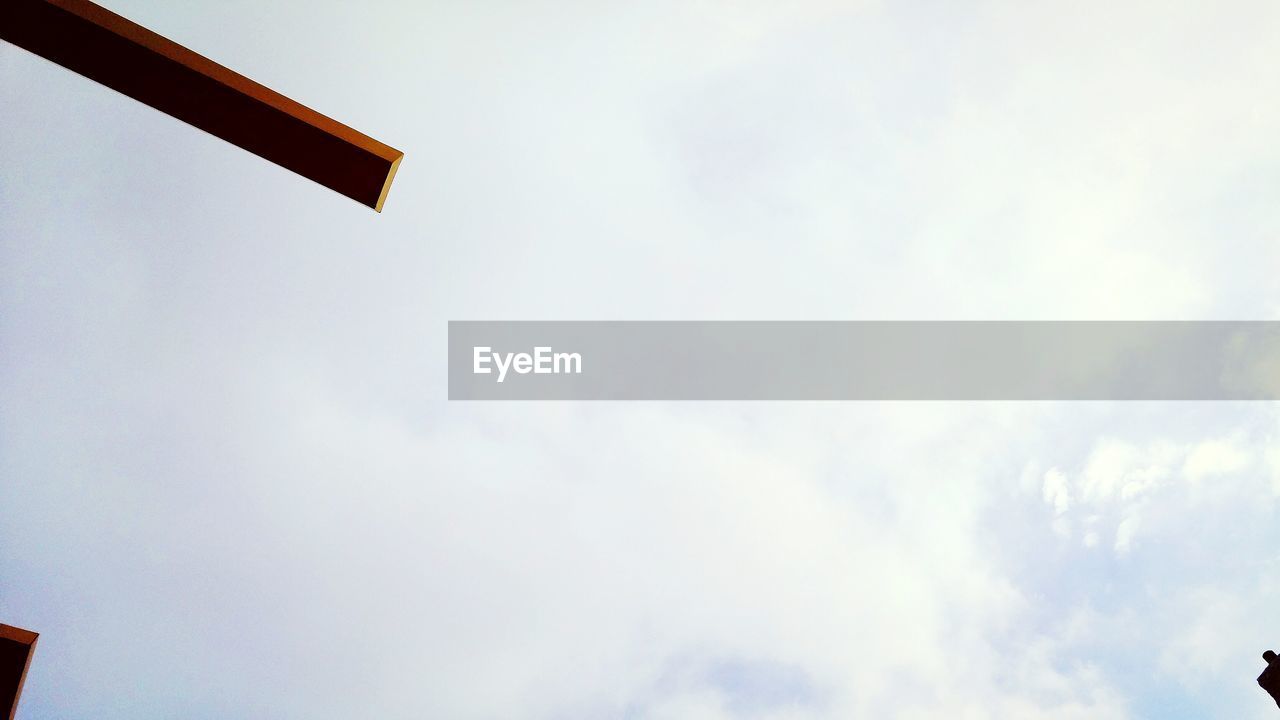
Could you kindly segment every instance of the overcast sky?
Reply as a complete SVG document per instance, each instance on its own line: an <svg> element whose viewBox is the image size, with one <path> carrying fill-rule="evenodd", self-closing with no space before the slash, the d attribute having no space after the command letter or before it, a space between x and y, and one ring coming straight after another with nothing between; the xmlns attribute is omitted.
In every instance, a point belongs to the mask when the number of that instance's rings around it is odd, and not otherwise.
<svg viewBox="0 0 1280 720"><path fill-rule="evenodd" d="M1280 413L1272 403L447 404L446 321L480 319L1280 319L1280 6L1273 2L688 2L365 2L108 0L104 5L408 153L382 215L14 47L0 43L0 620L42 633L19 716L25 720L177 718L770 718L1130 719L1272 718L1276 708L1255 684L1264 648L1280 646Z"/></svg>

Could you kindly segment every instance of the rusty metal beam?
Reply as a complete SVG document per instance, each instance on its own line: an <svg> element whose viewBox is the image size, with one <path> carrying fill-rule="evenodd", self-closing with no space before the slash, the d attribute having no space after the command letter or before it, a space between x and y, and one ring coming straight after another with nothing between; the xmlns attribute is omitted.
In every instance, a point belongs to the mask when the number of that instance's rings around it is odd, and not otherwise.
<svg viewBox="0 0 1280 720"><path fill-rule="evenodd" d="M317 182L380 212L403 153L317 112L87 0L0 0L0 38L12 43Z"/></svg>
<svg viewBox="0 0 1280 720"><path fill-rule="evenodd" d="M14 720L23 685L38 638L38 634L0 623L0 717Z"/></svg>

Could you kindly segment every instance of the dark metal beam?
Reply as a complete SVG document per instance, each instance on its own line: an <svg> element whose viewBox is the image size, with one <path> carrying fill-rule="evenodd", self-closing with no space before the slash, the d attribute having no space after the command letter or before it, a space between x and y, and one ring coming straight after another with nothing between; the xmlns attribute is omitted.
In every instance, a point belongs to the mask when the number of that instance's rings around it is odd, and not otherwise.
<svg viewBox="0 0 1280 720"><path fill-rule="evenodd" d="M7 625L0 624L0 717L14 720L25 677L35 648L38 634Z"/></svg>
<svg viewBox="0 0 1280 720"><path fill-rule="evenodd" d="M0 0L0 34L1 38L317 182L380 212L403 153L298 103L87 0Z"/></svg>

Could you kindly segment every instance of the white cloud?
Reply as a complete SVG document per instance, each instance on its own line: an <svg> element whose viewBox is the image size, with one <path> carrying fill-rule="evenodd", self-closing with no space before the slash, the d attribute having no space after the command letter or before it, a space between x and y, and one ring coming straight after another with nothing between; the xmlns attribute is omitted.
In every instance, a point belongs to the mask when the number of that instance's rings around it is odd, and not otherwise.
<svg viewBox="0 0 1280 720"><path fill-rule="evenodd" d="M1053 506L1056 514L1061 515L1067 512L1071 506L1070 490L1067 477L1060 469L1054 468L1045 473L1043 491L1044 500Z"/></svg>
<svg viewBox="0 0 1280 720"><path fill-rule="evenodd" d="M1187 479L1193 482L1198 482L1206 479L1239 472L1247 467L1251 461L1251 449L1241 446L1239 439L1216 439L1199 443L1187 453L1182 472Z"/></svg>
<svg viewBox="0 0 1280 720"><path fill-rule="evenodd" d="M1054 511L1052 526L1056 533L1066 536L1073 522L1083 522L1087 527L1081 540L1086 547L1096 547L1105 529L1113 535L1113 548L1118 555L1127 555L1142 535L1143 518L1153 512L1166 514L1171 506L1179 507L1178 512L1188 511L1202 500L1232 493L1232 486L1226 486L1206 496L1196 486L1209 478L1233 479L1244 475L1255 486L1254 460L1265 443L1265 435L1246 435L1240 430L1226 436L1180 443L1162 439L1140 444L1113 437L1099 438L1083 462L1083 469L1070 475L1056 468L1045 474L1043 499ZM1072 496L1081 498L1075 505L1071 501Z"/></svg>
<svg viewBox="0 0 1280 720"><path fill-rule="evenodd" d="M770 681L800 688L797 706L770 705L776 717L1142 718L1153 656L1170 673L1198 674L1221 717L1247 705L1246 645L1280 629L1262 614L1275 564L1276 433L1249 425L1264 409L1073 405L462 405L443 402L443 321L467 317L960 318L1110 318L1248 316L1275 303L1275 202L1242 200L1279 156L1280 77L1272 71L1278 12L1272 4L884 5L495 4L175 3L132 0L112 5L217 56L244 58L245 69L409 151L384 215L378 217L177 124L0 45L0 305L2 419L0 561L8 578L0 611L47 632L26 701L53 716L389 717L739 717ZM733 662L766 668L738 687L712 671ZM261 11L291 26L289 49L264 34ZM1191 583L1222 590L1179 602Z"/></svg>

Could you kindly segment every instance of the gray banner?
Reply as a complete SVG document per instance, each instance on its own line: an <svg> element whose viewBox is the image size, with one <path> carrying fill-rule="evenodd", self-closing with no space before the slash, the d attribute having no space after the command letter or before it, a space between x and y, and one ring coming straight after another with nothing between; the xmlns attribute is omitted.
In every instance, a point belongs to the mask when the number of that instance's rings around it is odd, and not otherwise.
<svg viewBox="0 0 1280 720"><path fill-rule="evenodd" d="M910 321L789 322L759 321L453 321L449 323L449 399L456 400L1280 400L1280 322L1192 321Z"/></svg>

